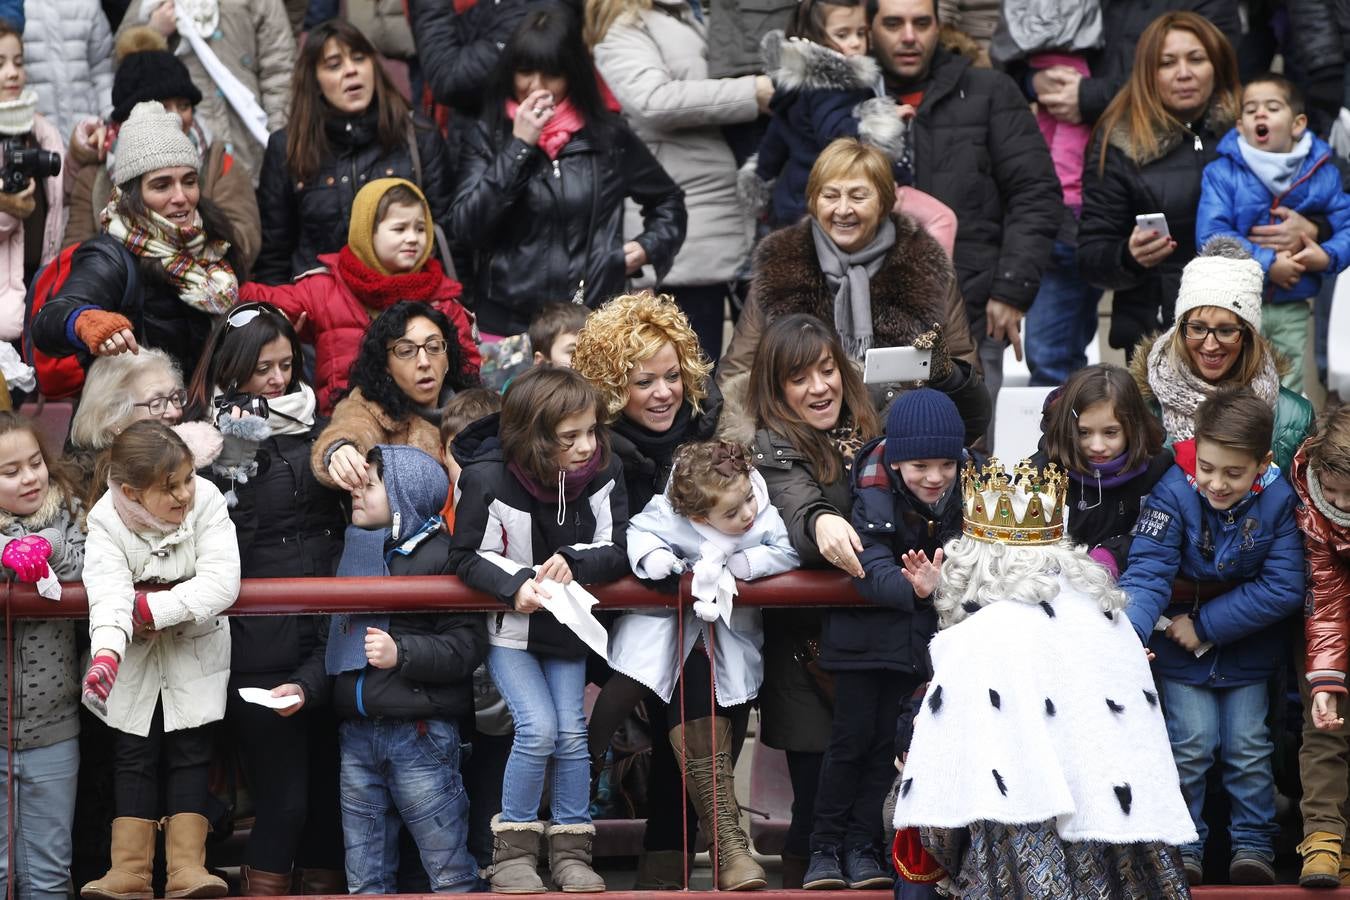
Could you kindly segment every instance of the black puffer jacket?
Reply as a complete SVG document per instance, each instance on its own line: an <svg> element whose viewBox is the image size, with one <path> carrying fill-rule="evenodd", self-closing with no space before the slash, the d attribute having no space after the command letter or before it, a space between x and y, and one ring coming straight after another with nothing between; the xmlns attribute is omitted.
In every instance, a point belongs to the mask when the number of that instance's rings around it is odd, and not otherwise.
<svg viewBox="0 0 1350 900"><path fill-rule="evenodd" d="M472 675L486 652L485 631L481 614L392 614L387 631L398 647L398 661L392 669L369 667L330 678L324 669L329 619L319 619L319 641L313 652L291 679L304 689L307 705L331 704L338 717L351 718L363 716L402 719L430 718L467 720L473 713ZM442 531L427 539L410 555L395 554L388 563L391 576L451 574L448 558L450 539ZM360 709L357 703L358 686L362 695Z"/></svg>
<svg viewBox="0 0 1350 900"><path fill-rule="evenodd" d="M495 115L474 125L468 133L462 155L461 175L451 214L451 234L456 242L474 250L476 286L473 294L479 327L487 333L503 335L525 332L534 313L546 303L570 300L581 287L587 304L594 308L623 290L626 276L622 245L631 238L642 245L659 281L668 272L686 233L683 193L639 139L617 118L609 117L604 138L588 127L577 133L551 162L545 152L510 135L510 122ZM644 230L640 235L623 234L624 199L631 198L641 207Z"/></svg>
<svg viewBox="0 0 1350 900"><path fill-rule="evenodd" d="M247 483L232 485L240 501L230 511L239 544L242 577L250 578L289 577L332 577L342 553L345 524L340 494L318 484L310 468L311 443L320 426L307 435L279 435L267 438L259 446L255 459L259 470ZM308 656L316 643L316 617L295 615L288 616L230 617L232 643L231 672L251 673L292 671ZM229 488L214 475L212 479L224 490Z"/></svg>
<svg viewBox="0 0 1350 900"><path fill-rule="evenodd" d="M851 519L865 549L858 557L867 577L853 580L856 588L873 606L867 608L830 610L826 616L821 645L821 663L827 670L885 669L912 673L926 679L929 668L927 646L937 628L937 617L930 598L917 598L898 561L905 551L922 550L932 559L936 550L961 533L962 509L959 479L933 507L918 501L884 459L885 437L869 442L859 453L851 474L854 497Z"/></svg>
<svg viewBox="0 0 1350 900"><path fill-rule="evenodd" d="M980 319L991 296L1022 310L1029 308L1038 290L1041 274L1048 264L1063 214L1061 189L1045 142L1018 86L1004 73L974 68L967 59L940 48L935 53L919 110L912 126L915 186L947 204L959 218L953 261L971 322Z"/></svg>
<svg viewBox="0 0 1350 900"><path fill-rule="evenodd" d="M494 596L512 611L489 613L488 638L492 645L527 650L542 656L581 658L588 652L584 643L543 608L529 615L513 611L515 592L536 573L532 569L556 553L566 560L577 583L589 585L617 580L630 572L625 546L628 512L620 461L613 455L576 498L564 502L538 500L509 469L498 435L499 413L470 424L453 442L453 454L463 468L456 490L460 492L451 551L452 568L467 586Z"/></svg>
<svg viewBox="0 0 1350 900"><path fill-rule="evenodd" d="M1078 233L1077 260L1082 277L1094 286L1114 291L1109 337L1110 346L1131 351L1141 338L1171 324L1183 267L1195 256L1196 213L1204 167L1216 158L1219 139L1233 126L1214 106L1205 121L1163 135L1159 156L1143 159L1132 158L1126 134L1121 129L1109 136L1104 173L1099 168L1100 143L1093 141L1083 172L1083 210ZM1164 213L1177 247L1171 255L1152 269L1140 268L1128 251L1127 244L1138 214Z"/></svg>
<svg viewBox="0 0 1350 900"><path fill-rule="evenodd" d="M1350 0L1286 0L1290 24L1286 53L1304 76L1303 87L1311 108L1309 112L1315 128L1324 133L1350 98L1343 75L1350 56Z"/></svg>
<svg viewBox="0 0 1350 900"><path fill-rule="evenodd" d="M213 324L213 318L182 301L158 261L132 257L116 239L104 234L83 243L72 256L70 274L55 297L45 303L31 325L31 336L37 349L55 358L76 355L86 369L93 359L75 333L74 320L84 309L101 309L119 313L131 321L138 344L158 348L170 355L183 373L194 371ZM136 266L137 290L126 292L131 264Z"/></svg>
<svg viewBox="0 0 1350 900"><path fill-rule="evenodd" d="M420 118L414 120L421 175L419 180L406 139L387 152L378 141L376 110L372 108L353 118L332 116L324 125L331 151L317 174L306 182L298 182L286 166L287 129L282 129L271 134L264 158L258 191L262 228L262 248L254 268L253 279L265 284L287 284L294 276L316 267L318 255L336 252L347 243L350 214L355 195L370 179L400 177L415 182L426 196L434 221L446 226L454 176L450 153L438 130Z"/></svg>

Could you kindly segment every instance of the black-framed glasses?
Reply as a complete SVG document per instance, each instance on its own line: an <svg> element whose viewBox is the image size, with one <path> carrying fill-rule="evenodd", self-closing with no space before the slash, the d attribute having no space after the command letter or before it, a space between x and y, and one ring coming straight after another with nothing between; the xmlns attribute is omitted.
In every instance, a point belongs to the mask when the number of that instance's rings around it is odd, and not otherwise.
<svg viewBox="0 0 1350 900"><path fill-rule="evenodd" d="M1241 325L1229 324L1211 327L1201 322L1188 321L1184 324L1183 331L1186 340L1196 343L1204 343L1211 333L1220 344L1229 345L1240 341L1245 331Z"/></svg>
<svg viewBox="0 0 1350 900"><path fill-rule="evenodd" d="M176 409L181 410L185 407L187 400L187 390L179 389L167 395L154 397L147 401L132 404L133 407L145 407L151 416L161 416L171 404Z"/></svg>
<svg viewBox="0 0 1350 900"><path fill-rule="evenodd" d="M414 358L420 351L425 350L428 356L435 357L443 355L447 352L448 346L447 340L441 337L433 337L420 344L404 339L398 340L387 349L398 359L405 360Z"/></svg>

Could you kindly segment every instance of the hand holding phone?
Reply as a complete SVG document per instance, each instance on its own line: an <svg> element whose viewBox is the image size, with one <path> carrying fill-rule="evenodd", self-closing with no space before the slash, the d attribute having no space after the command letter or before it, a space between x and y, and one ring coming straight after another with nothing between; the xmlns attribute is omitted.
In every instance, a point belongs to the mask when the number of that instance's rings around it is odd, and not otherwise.
<svg viewBox="0 0 1350 900"><path fill-rule="evenodd" d="M1158 213L1136 215L1136 225L1128 240L1127 248L1131 256L1140 267L1147 269L1154 267L1171 255L1176 248L1176 241L1171 237L1165 214Z"/></svg>

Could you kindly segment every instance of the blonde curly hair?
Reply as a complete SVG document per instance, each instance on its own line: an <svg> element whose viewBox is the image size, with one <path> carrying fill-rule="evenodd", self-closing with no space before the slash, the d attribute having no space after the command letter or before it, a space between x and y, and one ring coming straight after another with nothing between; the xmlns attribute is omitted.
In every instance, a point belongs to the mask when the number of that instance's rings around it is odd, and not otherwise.
<svg viewBox="0 0 1350 900"><path fill-rule="evenodd" d="M590 314L578 335L572 366L595 387L603 398L610 423L617 419L628 400L630 371L639 363L652 357L668 342L672 345L678 357L685 397L697 413L708 392L708 379L713 366L703 352L697 336L683 313L670 295L642 291L617 296Z"/></svg>

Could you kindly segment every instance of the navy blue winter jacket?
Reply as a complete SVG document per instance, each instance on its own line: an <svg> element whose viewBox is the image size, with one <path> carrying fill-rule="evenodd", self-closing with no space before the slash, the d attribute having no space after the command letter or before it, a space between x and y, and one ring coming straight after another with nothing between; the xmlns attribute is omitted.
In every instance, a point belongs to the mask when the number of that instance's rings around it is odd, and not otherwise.
<svg viewBox="0 0 1350 900"><path fill-rule="evenodd" d="M1130 596L1126 613L1139 636L1156 655L1156 668L1165 677L1187 684L1234 688L1268 679L1282 662L1287 632L1277 625L1301 607L1305 588L1304 548L1294 515L1299 500L1285 477L1259 478L1260 487L1228 510L1215 511L1187 477L1194 474L1194 441L1183 441L1174 446L1178 462L1153 489L1142 508L1134 530L1128 566L1118 585ZM1189 613L1198 608L1194 616L1197 636L1216 645L1199 658L1153 628L1159 617ZM1178 578L1196 582L1232 583L1232 588L1206 601L1173 601L1173 582Z"/></svg>

